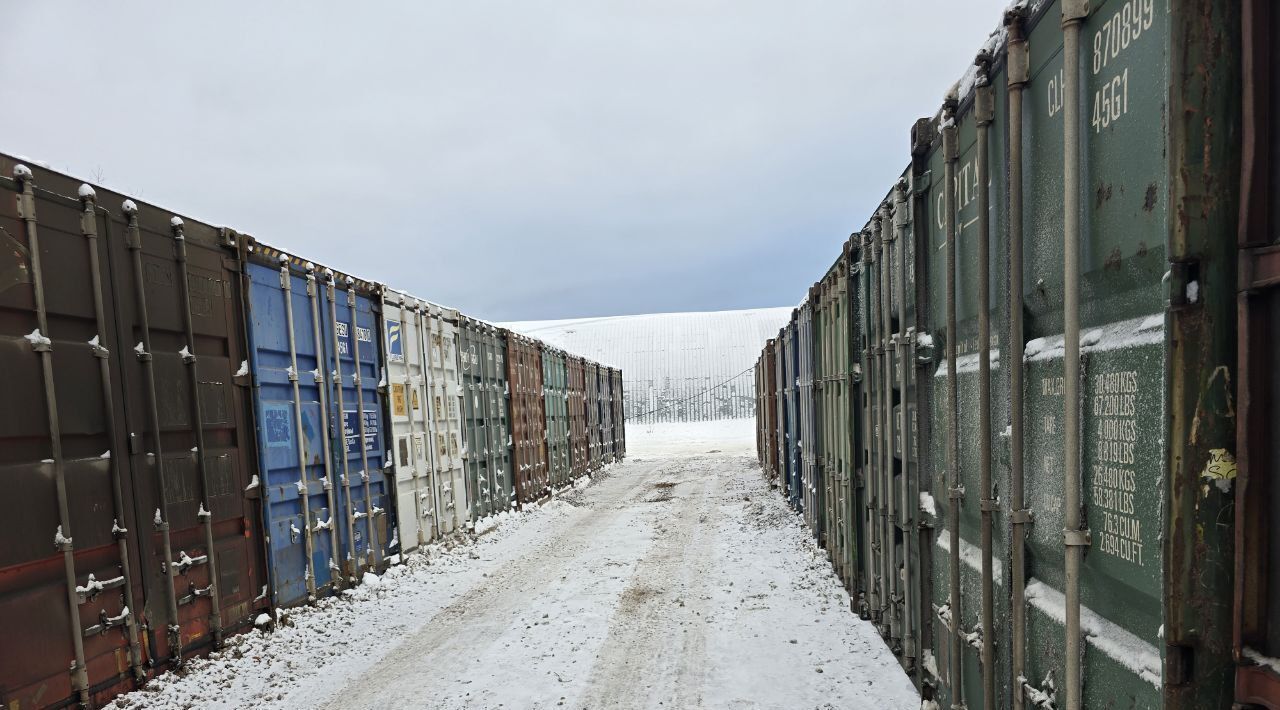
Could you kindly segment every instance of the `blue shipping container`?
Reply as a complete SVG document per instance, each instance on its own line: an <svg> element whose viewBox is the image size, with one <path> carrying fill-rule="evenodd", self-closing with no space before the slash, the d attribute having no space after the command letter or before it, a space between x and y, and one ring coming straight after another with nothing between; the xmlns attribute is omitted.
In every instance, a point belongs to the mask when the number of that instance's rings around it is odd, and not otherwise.
<svg viewBox="0 0 1280 710"><path fill-rule="evenodd" d="M248 324L264 507L275 604L295 605L355 583L363 570L380 570L394 549L394 535L389 535L387 485L385 473L384 418L378 390L381 356L372 299L357 293L349 278L337 283L330 272L318 276L308 264L301 266L282 256L275 267L252 262L246 265Z"/></svg>

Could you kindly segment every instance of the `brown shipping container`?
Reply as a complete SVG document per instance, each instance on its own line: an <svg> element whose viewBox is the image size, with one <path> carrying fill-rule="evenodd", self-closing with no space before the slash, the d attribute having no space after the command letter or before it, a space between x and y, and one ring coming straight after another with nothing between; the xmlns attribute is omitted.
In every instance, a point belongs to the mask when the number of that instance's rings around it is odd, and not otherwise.
<svg viewBox="0 0 1280 710"><path fill-rule="evenodd" d="M588 432L586 398L585 363L581 357L566 354L565 358L568 375L568 391L570 428L571 478L575 479L587 473L592 468L589 452L590 438Z"/></svg>
<svg viewBox="0 0 1280 710"><path fill-rule="evenodd" d="M610 380L613 414L614 457L618 461L624 460L626 451L625 442L625 405L622 375L621 370L613 369L610 373Z"/></svg>
<svg viewBox="0 0 1280 710"><path fill-rule="evenodd" d="M506 331L513 464L517 499L522 506L536 501L550 494L550 482L548 474L547 439L545 411L543 399L543 373L540 342L510 331Z"/></svg>
<svg viewBox="0 0 1280 710"><path fill-rule="evenodd" d="M599 363L583 359L586 391L585 401L588 448L589 470L596 470L600 465L601 432L600 427L599 402L600 395L599 388Z"/></svg>
<svg viewBox="0 0 1280 710"><path fill-rule="evenodd" d="M0 474L7 485L0 512L7 533L0 549L0 623L7 641L0 645L0 706L27 707L104 702L145 678L151 668L164 668L249 624L257 609L267 606L258 507L246 490L254 474L252 434L240 365L246 357L233 255L223 249L219 230L41 168L26 168L0 154L0 255L0 371L7 373L6 407L0 408Z"/></svg>

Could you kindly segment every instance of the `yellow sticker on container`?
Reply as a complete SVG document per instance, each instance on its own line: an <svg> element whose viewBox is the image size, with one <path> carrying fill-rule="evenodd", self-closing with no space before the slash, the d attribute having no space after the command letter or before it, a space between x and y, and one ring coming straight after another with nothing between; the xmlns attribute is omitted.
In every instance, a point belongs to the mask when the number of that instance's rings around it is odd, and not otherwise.
<svg viewBox="0 0 1280 710"><path fill-rule="evenodd" d="M393 414L397 416L404 416L406 412L405 393L403 384L392 384L392 400Z"/></svg>
<svg viewBox="0 0 1280 710"><path fill-rule="evenodd" d="M1233 482L1237 476L1237 466L1233 455L1225 448L1210 449L1209 458L1201 475L1203 479L1214 484L1221 492L1226 493L1230 492Z"/></svg>

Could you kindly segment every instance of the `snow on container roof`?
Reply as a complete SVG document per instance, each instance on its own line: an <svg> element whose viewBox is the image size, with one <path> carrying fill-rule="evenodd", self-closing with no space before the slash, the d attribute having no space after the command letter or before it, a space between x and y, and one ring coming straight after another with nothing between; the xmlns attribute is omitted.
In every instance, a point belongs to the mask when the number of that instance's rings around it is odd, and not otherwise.
<svg viewBox="0 0 1280 710"><path fill-rule="evenodd" d="M700 421L754 417L754 379L751 370L763 346L790 318L792 307L726 311L673 313L505 323L501 326L540 339L553 346L623 370L626 418L630 422Z"/></svg>

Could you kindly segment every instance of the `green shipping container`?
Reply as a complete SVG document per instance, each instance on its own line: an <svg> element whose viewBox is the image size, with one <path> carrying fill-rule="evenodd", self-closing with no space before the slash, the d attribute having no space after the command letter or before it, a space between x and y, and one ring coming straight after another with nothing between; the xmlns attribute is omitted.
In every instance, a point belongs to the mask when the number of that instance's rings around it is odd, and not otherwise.
<svg viewBox="0 0 1280 710"><path fill-rule="evenodd" d="M468 493L472 523L497 513L514 509L516 502L512 473L511 439L508 415L509 388L505 360L506 347L502 333L494 326L462 315L460 319L458 334L459 375L463 391L464 431Z"/></svg>
<svg viewBox="0 0 1280 710"><path fill-rule="evenodd" d="M563 351L551 347L543 343L542 355L544 384L544 400L547 428L547 444L550 479L553 489L561 488L571 483L567 373Z"/></svg>

